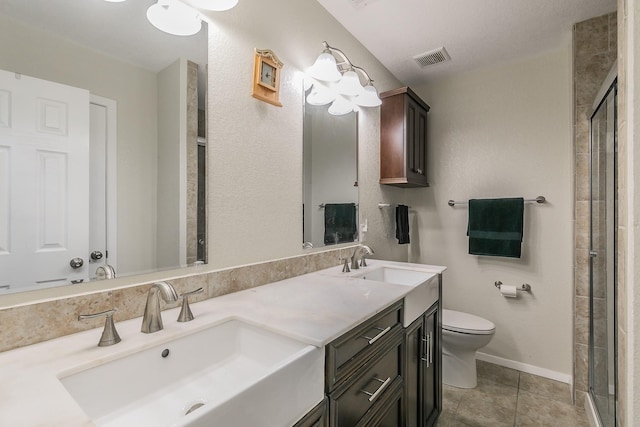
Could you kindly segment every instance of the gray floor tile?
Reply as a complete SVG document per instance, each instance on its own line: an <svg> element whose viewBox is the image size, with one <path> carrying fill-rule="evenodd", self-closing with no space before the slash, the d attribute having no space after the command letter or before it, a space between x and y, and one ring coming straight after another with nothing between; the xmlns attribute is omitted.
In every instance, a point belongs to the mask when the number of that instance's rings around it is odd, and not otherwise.
<svg viewBox="0 0 640 427"><path fill-rule="evenodd" d="M515 425L519 427L531 426L542 427L585 427L589 425L584 409L580 407L542 397L538 395L525 391L521 390L518 395L518 401L516 413L516 421Z"/></svg>
<svg viewBox="0 0 640 427"><path fill-rule="evenodd" d="M504 367L478 360L477 359L476 364L479 382L492 382L505 385L512 387L518 387L520 372L514 369Z"/></svg>
<svg viewBox="0 0 640 427"><path fill-rule="evenodd" d="M558 401L569 404L572 404L572 400L569 386L568 384L557 381L526 373L520 373L520 389L549 399Z"/></svg>
<svg viewBox="0 0 640 427"><path fill-rule="evenodd" d="M554 427L585 427L589 425L584 409L580 406L572 406L568 385L514 370L478 361L478 386L473 389L464 389L443 385L443 412L437 425L439 427L511 427L517 426Z"/></svg>

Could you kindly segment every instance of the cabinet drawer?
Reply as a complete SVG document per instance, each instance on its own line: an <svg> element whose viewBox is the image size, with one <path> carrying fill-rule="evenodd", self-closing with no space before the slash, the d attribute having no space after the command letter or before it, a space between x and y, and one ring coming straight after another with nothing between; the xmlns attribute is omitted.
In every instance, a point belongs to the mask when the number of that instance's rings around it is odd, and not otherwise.
<svg viewBox="0 0 640 427"><path fill-rule="evenodd" d="M398 377L385 395L369 412L368 414L359 421L356 427L369 427L373 426L380 427L392 427L405 426L403 395L403 383L402 379Z"/></svg>
<svg viewBox="0 0 640 427"><path fill-rule="evenodd" d="M378 403L387 399L388 393L398 381L402 382L401 371L403 344L403 330L397 330L393 333L392 341L383 347L380 352L375 354L371 361L347 382L341 385L329 396L330 412L333 426L353 426Z"/></svg>
<svg viewBox="0 0 640 427"><path fill-rule="evenodd" d="M394 333L402 328L403 302L394 304L372 318L328 344L326 348L326 389L329 394L340 382L352 374L365 363L368 358L386 344Z"/></svg>
<svg viewBox="0 0 640 427"><path fill-rule="evenodd" d="M327 418L326 415L327 400L326 398L308 413L292 427L325 427Z"/></svg>

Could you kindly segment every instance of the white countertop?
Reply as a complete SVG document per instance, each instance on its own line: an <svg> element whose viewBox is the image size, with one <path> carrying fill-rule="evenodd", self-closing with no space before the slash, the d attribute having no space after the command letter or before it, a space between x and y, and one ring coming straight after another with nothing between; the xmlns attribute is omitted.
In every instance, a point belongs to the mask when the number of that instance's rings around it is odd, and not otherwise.
<svg viewBox="0 0 640 427"><path fill-rule="evenodd" d="M123 342L109 347L97 347L102 328L95 329L5 352L0 354L0 426L63 426L68 427L93 425L66 390L58 378L146 349L231 319L240 319L317 347L322 347L363 321L395 302L400 300L410 291L410 287L350 278L343 274L340 266L200 302L190 305L196 319L187 323L176 322L180 308L163 311L164 330L150 334L140 333L141 317L115 324ZM411 267L437 274L444 272L444 267L386 261L368 260L370 268L380 265Z"/></svg>

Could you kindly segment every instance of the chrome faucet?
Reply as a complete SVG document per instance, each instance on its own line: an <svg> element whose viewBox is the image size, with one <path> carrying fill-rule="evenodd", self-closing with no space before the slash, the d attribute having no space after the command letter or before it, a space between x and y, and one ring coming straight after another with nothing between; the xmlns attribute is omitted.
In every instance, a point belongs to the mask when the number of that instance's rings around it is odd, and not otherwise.
<svg viewBox="0 0 640 427"><path fill-rule="evenodd" d="M176 302L178 300L178 296L173 286L168 282L161 282L153 283L149 291L145 308L141 330L144 333L152 333L163 329L163 324L161 315L159 294L165 302L170 303Z"/></svg>
<svg viewBox="0 0 640 427"><path fill-rule="evenodd" d="M362 266L363 268L367 266L365 259L365 255L370 255L375 253L369 246L360 244L356 247L351 258L351 269L358 269ZM360 264L357 263L360 258Z"/></svg>

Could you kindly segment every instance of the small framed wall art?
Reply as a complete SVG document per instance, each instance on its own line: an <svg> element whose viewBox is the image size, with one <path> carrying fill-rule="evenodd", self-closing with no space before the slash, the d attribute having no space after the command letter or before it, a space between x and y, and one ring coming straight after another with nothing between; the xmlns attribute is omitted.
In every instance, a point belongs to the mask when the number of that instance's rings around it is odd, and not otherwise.
<svg viewBox="0 0 640 427"><path fill-rule="evenodd" d="M280 76L283 65L272 50L263 50L255 49L254 64L254 72L252 96L258 99L276 106L283 106L279 101L279 96Z"/></svg>

